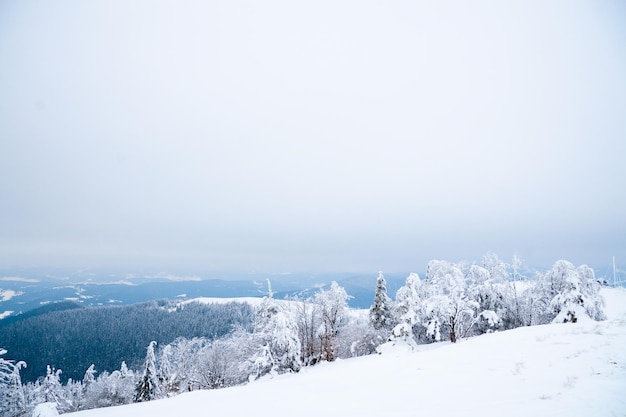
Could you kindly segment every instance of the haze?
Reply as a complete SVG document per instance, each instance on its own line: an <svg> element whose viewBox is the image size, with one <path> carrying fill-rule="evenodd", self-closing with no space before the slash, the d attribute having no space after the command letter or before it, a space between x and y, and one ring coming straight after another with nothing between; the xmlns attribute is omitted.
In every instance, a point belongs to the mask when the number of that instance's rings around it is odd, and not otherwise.
<svg viewBox="0 0 626 417"><path fill-rule="evenodd" d="M516 253L529 264L548 266L558 259L603 266L626 257L626 168L626 5L616 1L439 2L415 1L103 1L0 1L0 264L5 267L39 266L196 268L247 271L422 271L429 259L479 261L484 252L493 251L506 259Z"/></svg>

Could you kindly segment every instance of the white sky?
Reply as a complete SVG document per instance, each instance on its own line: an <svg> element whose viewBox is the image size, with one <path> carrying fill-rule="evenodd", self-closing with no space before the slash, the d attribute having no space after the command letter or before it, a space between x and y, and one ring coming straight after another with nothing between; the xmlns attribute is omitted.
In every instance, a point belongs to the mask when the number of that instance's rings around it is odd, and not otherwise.
<svg viewBox="0 0 626 417"><path fill-rule="evenodd" d="M613 255L626 260L626 4L618 1L433 2L425 1L109 1L0 1L0 266L157 266L249 271L421 271L429 259L478 260L488 250L508 259L515 252L531 264L548 265L559 258L595 265L608 265Z"/></svg>

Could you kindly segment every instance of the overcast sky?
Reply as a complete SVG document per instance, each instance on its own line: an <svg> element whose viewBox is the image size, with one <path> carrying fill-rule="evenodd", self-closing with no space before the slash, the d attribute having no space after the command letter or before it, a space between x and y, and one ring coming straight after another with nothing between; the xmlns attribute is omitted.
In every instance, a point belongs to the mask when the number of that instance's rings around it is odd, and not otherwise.
<svg viewBox="0 0 626 417"><path fill-rule="evenodd" d="M626 262L626 3L618 1L308 1L10 1L0 0L0 265L4 267L102 267L258 271L423 271L429 259L478 261L489 250L508 260L515 252L531 265L549 266L562 257L577 264L610 265L612 256Z"/></svg>

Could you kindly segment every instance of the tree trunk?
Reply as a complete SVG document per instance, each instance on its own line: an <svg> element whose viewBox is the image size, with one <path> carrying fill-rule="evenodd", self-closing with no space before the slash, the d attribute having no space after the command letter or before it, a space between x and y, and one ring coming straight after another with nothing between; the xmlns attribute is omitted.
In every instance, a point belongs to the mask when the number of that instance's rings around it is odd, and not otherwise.
<svg viewBox="0 0 626 417"><path fill-rule="evenodd" d="M451 316L450 319L450 339L452 343L456 343L457 339L456 335L455 326L456 324L454 316Z"/></svg>

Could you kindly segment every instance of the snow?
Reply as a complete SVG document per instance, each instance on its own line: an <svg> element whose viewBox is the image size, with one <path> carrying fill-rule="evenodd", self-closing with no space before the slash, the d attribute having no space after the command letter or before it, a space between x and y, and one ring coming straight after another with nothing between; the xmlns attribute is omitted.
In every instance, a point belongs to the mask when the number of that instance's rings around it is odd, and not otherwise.
<svg viewBox="0 0 626 417"><path fill-rule="evenodd" d="M32 417L52 417L60 415L57 410L57 404L49 402L47 403L43 403L36 406L32 413Z"/></svg>
<svg viewBox="0 0 626 417"><path fill-rule="evenodd" d="M10 310L6 311L2 312L4 313L0 313L0 320L1 320L11 315L14 311Z"/></svg>
<svg viewBox="0 0 626 417"><path fill-rule="evenodd" d="M8 301L10 300L14 297L23 294L22 292L17 292L13 290L6 290L0 289L0 301Z"/></svg>
<svg viewBox="0 0 626 417"><path fill-rule="evenodd" d="M205 416L207 412L218 417L256 415L265 407L263 415L284 416L403 416L423 415L480 417L491 416L567 416L625 416L626 409L626 289L603 288L601 292L605 299L607 320L527 327L470 338L455 344L441 343L420 346L416 351L403 342L388 343L380 348L381 354L327 363L304 369L299 373L264 378L244 386L212 391L198 391L167 399L118 407L77 412L75 417L165 417L175 415L183 417Z"/></svg>

